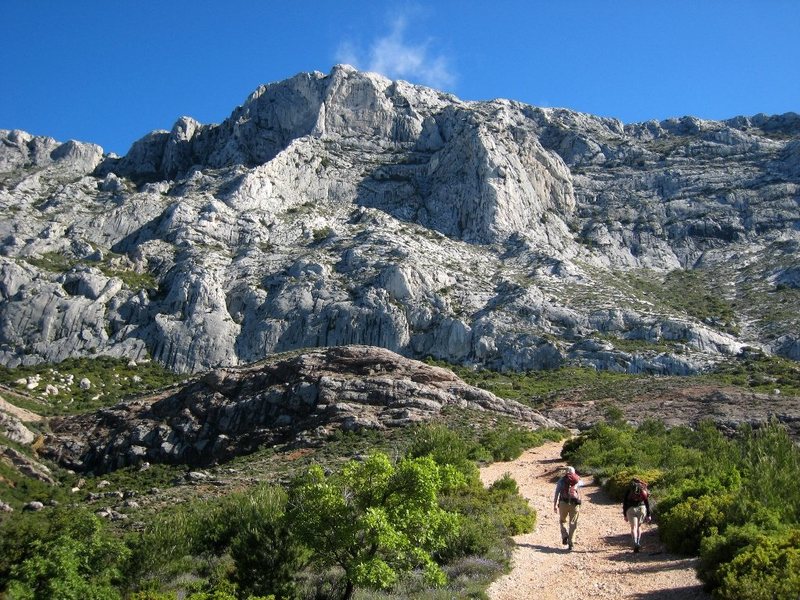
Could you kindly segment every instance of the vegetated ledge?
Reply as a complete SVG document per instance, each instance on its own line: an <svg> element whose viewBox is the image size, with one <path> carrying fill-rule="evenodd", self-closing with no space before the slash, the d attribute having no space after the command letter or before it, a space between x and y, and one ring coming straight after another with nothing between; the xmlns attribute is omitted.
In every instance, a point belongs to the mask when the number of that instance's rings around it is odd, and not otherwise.
<svg viewBox="0 0 800 600"><path fill-rule="evenodd" d="M56 418L51 421L52 434L47 437L43 454L70 469L99 473L146 462L207 466L273 444L292 442L302 445L319 445L336 430L381 429L404 426L436 418L446 406L491 411L535 428L561 426L556 422L515 401L504 400L487 391L469 385L445 369L404 358L386 349L364 346L340 346L290 354L245 367L214 369L165 397L142 397L88 414Z"/></svg>
<svg viewBox="0 0 800 600"><path fill-rule="evenodd" d="M580 392L571 391L569 397L555 401L552 406L541 408L542 414L579 430L586 430L615 413L619 419L637 426L650 419L662 421L667 427L683 426L696 427L701 421L710 421L725 434L732 435L741 427L761 428L771 423L778 423L785 427L789 435L796 443L800 443L800 396L759 393L729 386L699 380L694 385L664 385L660 388L632 390L632 397L624 401L610 398L599 401L581 398Z"/></svg>

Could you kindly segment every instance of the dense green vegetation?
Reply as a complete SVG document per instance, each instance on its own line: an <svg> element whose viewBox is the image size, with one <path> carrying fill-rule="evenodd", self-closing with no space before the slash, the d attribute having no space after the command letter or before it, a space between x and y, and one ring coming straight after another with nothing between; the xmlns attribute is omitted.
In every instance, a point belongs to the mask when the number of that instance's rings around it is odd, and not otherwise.
<svg viewBox="0 0 800 600"><path fill-rule="evenodd" d="M71 358L55 365L36 365L10 369L0 365L0 384L34 397L28 401L21 395L14 399L15 404L43 415L73 414L115 404L126 397L165 387L186 378L165 369L154 361L142 362L132 366L127 359L99 356L92 358ZM38 385L32 390L27 390L25 386L15 383L19 380L38 379ZM43 394L48 385L58 389L56 394ZM83 390L79 382L85 378L89 380L91 386Z"/></svg>
<svg viewBox="0 0 800 600"><path fill-rule="evenodd" d="M796 598L800 595L800 448L791 441L785 429L776 424L757 430L744 428L735 439L727 439L709 423L694 430L682 427L669 429L654 420L635 428L612 418L609 423L601 423L564 445L563 457L597 474L613 491L634 475L649 479L656 503L655 510L662 538L672 551L700 555L699 576L716 598L727 600L741 599Z"/></svg>
<svg viewBox="0 0 800 600"><path fill-rule="evenodd" d="M139 514L141 525L119 528L80 509L67 507L0 517L0 590L10 598L64 598L168 600L184 597L194 600L231 600L265 598L338 598L481 597L488 583L509 566L511 535L532 530L536 517L509 476L486 488L479 481L476 460L516 457L529 445L564 437L564 431L531 432L502 422L492 431L438 425L415 427L393 447L392 456L377 452L340 462L332 468L313 463L294 472L285 484L261 484L217 497L193 498L161 507L156 514ZM343 433L332 445L352 448L356 441ZM136 484L134 473L122 473L120 481ZM168 477L169 468L155 475Z"/></svg>

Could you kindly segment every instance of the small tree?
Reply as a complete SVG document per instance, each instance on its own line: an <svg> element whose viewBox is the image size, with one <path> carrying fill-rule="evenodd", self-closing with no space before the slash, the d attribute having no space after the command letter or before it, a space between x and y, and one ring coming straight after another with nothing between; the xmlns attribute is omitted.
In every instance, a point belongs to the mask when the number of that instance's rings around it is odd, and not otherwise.
<svg viewBox="0 0 800 600"><path fill-rule="evenodd" d="M463 477L452 468L440 467L429 457L403 459L394 467L385 454L378 453L361 462L351 461L338 473L327 477L319 466L313 466L293 483L290 492L290 516L294 532L314 550L314 560L322 566L339 566L344 570L346 583L343 599L349 599L357 586L378 589L390 588L402 575L421 567L427 581L434 585L444 584L447 578L430 555L445 544L447 537L458 530L458 515L440 509L437 498L442 489L463 485Z"/></svg>

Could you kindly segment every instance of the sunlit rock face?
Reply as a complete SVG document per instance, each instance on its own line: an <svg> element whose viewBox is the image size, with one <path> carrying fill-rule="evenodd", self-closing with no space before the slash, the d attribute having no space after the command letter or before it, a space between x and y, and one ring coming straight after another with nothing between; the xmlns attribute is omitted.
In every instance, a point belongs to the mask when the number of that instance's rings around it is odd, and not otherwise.
<svg viewBox="0 0 800 600"><path fill-rule="evenodd" d="M247 363L290 349L355 344L378 346L406 355L502 369L543 369L573 363L626 372L694 373L751 345L798 360L797 266L800 262L800 117L795 115L739 117L722 122L685 118L631 125L561 109L542 109L511 101L465 102L441 92L337 65L329 74L307 73L259 88L222 123L210 126L182 116L169 131L152 132L135 143L124 157L105 155L96 145L37 137L18 131L0 131L0 363L9 366L101 354L154 359L177 371L190 372Z"/></svg>

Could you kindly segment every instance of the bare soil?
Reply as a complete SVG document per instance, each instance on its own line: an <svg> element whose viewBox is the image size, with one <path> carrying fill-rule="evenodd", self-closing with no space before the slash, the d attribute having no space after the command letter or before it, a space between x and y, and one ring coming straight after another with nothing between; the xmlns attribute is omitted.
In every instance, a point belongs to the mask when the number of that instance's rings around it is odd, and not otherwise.
<svg viewBox="0 0 800 600"><path fill-rule="evenodd" d="M12 415L24 422L36 422L44 420L41 416L28 410L21 408L5 400L4 398L0 397L0 411L2 411Z"/></svg>
<svg viewBox="0 0 800 600"><path fill-rule="evenodd" d="M537 512L537 524L534 532L516 537L512 571L492 584L487 593L492 600L526 600L613 599L632 598L643 600L705 600L711 597L703 591L694 570L696 559L669 554L660 542L656 524L646 525L642 535L642 552L632 553L629 525L623 519L620 503L611 501L603 490L590 477L584 477L583 499L574 548L571 552L561 544L558 517L553 511L553 497L556 481L566 464L560 457L562 443L550 443L528 451L515 461L489 465L481 470L481 478L487 486L507 472L518 482L521 492Z"/></svg>

